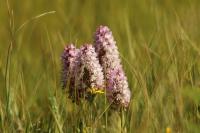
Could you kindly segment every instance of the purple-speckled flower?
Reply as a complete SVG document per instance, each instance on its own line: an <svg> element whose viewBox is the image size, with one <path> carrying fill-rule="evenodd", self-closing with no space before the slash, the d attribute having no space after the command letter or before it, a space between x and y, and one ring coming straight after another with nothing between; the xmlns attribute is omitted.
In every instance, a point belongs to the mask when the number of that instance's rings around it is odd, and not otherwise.
<svg viewBox="0 0 200 133"><path fill-rule="evenodd" d="M80 62L80 50L75 48L76 47L72 44L66 46L63 53L61 57L62 65L62 85L63 89L67 87L68 87L69 97L70 99L71 97L72 101L78 103L80 101L81 93L82 90L79 89L77 85L79 82L77 77L76 77L79 70Z"/></svg>
<svg viewBox="0 0 200 133"><path fill-rule="evenodd" d="M104 82L104 76L103 74L101 65L99 64L99 60L97 59L97 55L93 46L88 44L83 46L79 49L76 49L74 45L71 44L71 45L66 46L63 53L61 57L62 61L62 78L63 88L66 88L68 84L69 86L69 98L71 98L73 102L79 103L81 98L92 100L89 98L93 98L94 94L96 94L89 90L93 90L103 92L105 87Z"/></svg>
<svg viewBox="0 0 200 133"><path fill-rule="evenodd" d="M103 89L104 87L104 76L102 71L102 67L100 66L99 61L97 58L97 55L93 46L88 44L87 44L81 47L81 61L84 67L85 70L86 68L89 73L89 76L87 77L90 84L89 83L89 87L94 88Z"/></svg>
<svg viewBox="0 0 200 133"><path fill-rule="evenodd" d="M107 75L108 69L112 69L116 67L121 66L121 62L119 58L119 54L118 49L114 40L112 33L107 26L100 26L97 30L95 34L95 49L98 54L98 55L100 62L104 69L104 71Z"/></svg>
<svg viewBox="0 0 200 133"><path fill-rule="evenodd" d="M110 70L110 73L108 77L107 86L107 96L109 101L113 103L113 105L118 106L124 107L128 107L130 101L131 93L128 87L127 79L121 67L119 68L117 68Z"/></svg>
<svg viewBox="0 0 200 133"><path fill-rule="evenodd" d="M71 45L66 46L64 49L63 53L61 57L62 67L62 85L63 89L66 88L67 84L67 82L69 82L70 81L70 82L69 86L73 87L74 86L72 82L74 82L74 70L76 63L75 61L77 57L78 51L73 44L69 44ZM73 81L71 81L69 80L73 80Z"/></svg>
<svg viewBox="0 0 200 133"><path fill-rule="evenodd" d="M96 52L97 52L100 63L102 65L104 74L105 75L106 83L107 96L110 102L112 101L113 103L113 105L125 107L128 107L128 105L130 101L131 94L129 89L128 86L127 79L122 68L121 62L119 57L119 53L117 48L116 43L110 30L107 26L100 26L97 30L95 34L95 44L94 44Z"/></svg>
<svg viewBox="0 0 200 133"><path fill-rule="evenodd" d="M101 65L99 64L99 60L97 59L97 55L93 46L88 44L86 44L80 48L80 54L81 68L81 72L79 72L80 76L79 74L80 80L79 78L80 84L80 86L82 90L84 90L86 99L90 95L92 94L90 93L88 93L90 88L91 89L99 90L103 91L105 87L104 82L104 77Z"/></svg>

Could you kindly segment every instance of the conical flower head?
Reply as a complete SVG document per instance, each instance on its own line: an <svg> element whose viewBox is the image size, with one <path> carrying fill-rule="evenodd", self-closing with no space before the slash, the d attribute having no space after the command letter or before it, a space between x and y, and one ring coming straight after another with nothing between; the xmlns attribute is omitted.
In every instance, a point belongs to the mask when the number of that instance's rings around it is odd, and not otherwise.
<svg viewBox="0 0 200 133"><path fill-rule="evenodd" d="M70 82L69 86L73 87L74 83L71 82L74 82L74 73L75 69L73 68L75 68L78 52L78 48L77 50L73 44L71 44L65 47L61 57L62 67L62 85L63 89L66 88L68 80L69 82L70 80Z"/></svg>
<svg viewBox="0 0 200 133"><path fill-rule="evenodd" d="M121 61L120 62L119 56L118 47L117 49L116 43L113 37L112 33L108 27L106 26L101 26L96 30L95 37L95 49L98 54L98 55L100 62L104 69L104 72L107 72L107 69L116 68L114 67L119 66Z"/></svg>
<svg viewBox="0 0 200 133"><path fill-rule="evenodd" d="M82 90L85 90L85 96L86 98L93 94L100 92L100 93L103 92L105 87L104 82L104 77L101 65L99 64L99 60L97 59L97 55L93 46L89 44L86 44L80 48L80 52L81 56L80 57L81 65L80 80L80 86Z"/></svg>
<svg viewBox="0 0 200 133"><path fill-rule="evenodd" d="M127 79L124 72L122 68L121 62L119 56L118 47L117 49L116 43L110 30L107 26L101 26L96 30L95 37L95 42L94 46L101 64L103 68L104 76L105 74L106 84L107 96L109 100L109 101L113 103L113 106L120 107L128 107L128 105L130 101L131 94L129 89Z"/></svg>
<svg viewBox="0 0 200 133"><path fill-rule="evenodd" d="M131 93L128 87L127 78L124 74L124 73L121 67L117 68L110 70L110 72L107 83L107 96L110 102L112 102L114 106L128 107L130 101L131 95Z"/></svg>

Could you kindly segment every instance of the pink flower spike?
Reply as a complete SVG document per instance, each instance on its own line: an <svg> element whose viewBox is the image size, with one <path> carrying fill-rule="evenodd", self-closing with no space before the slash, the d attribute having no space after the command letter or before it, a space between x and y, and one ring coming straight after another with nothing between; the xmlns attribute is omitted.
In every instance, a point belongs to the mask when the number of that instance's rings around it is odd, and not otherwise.
<svg viewBox="0 0 200 133"><path fill-rule="evenodd" d="M128 107L130 101L131 95L130 88L129 90L127 79L124 72L122 67L120 58L117 46L116 47L116 43L110 30L107 26L101 26L96 30L95 37L94 45L96 52L97 52L100 63L102 65L104 74L106 81L106 85L107 97L110 102L112 102L113 106L118 107Z"/></svg>

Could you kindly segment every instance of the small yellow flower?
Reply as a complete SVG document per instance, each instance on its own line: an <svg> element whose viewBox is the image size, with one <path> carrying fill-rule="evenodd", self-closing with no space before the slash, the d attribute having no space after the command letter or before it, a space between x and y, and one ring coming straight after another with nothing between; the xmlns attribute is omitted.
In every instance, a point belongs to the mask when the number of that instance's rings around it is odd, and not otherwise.
<svg viewBox="0 0 200 133"><path fill-rule="evenodd" d="M172 131L170 127L167 127L166 129L166 133L172 133Z"/></svg>
<svg viewBox="0 0 200 133"><path fill-rule="evenodd" d="M93 88L89 88L88 91L89 92L93 94L104 94L104 90L103 89Z"/></svg>

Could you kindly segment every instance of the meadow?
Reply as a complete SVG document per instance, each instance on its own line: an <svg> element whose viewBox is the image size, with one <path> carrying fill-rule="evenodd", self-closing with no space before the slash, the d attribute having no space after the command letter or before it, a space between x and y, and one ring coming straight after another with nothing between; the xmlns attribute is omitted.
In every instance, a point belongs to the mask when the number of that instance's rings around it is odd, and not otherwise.
<svg viewBox="0 0 200 133"><path fill-rule="evenodd" d="M200 133L200 19L200 0L91 0L0 0L0 133L10 133L14 132L31 133L91 133L95 132L102 133L166 133ZM72 103L66 92L61 89L61 62L60 57L63 51L64 46L70 43L74 43L78 47L84 43L93 43L94 32L99 25L107 25L112 31L120 51L120 55L132 95L130 106L127 110L117 111L111 109L104 95L97 95L93 103L85 102L79 105Z"/></svg>

